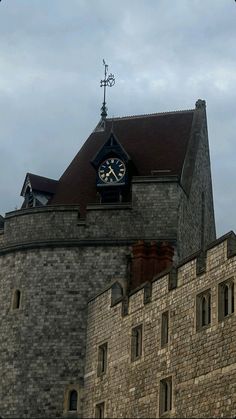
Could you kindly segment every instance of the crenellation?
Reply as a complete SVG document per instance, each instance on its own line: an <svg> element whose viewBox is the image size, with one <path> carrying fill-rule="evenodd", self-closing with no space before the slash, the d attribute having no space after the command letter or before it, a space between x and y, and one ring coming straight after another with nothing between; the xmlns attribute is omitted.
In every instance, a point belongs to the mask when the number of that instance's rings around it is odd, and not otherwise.
<svg viewBox="0 0 236 419"><path fill-rule="evenodd" d="M98 295L96 304L88 305L88 317L89 321L87 343L89 350L87 357L88 366L94 359L94 369L97 365L93 355L97 349L90 339L90 324L93 329L93 333L103 337L105 331L109 349L109 376L103 378L109 382L109 396L105 387L101 388L99 381L95 383L91 374L85 380L85 403L84 408L87 415L92 414L92 406L90 398L90 389L95 387L93 400L103 396L105 402L108 397L107 412L108 417L114 411L118 411L123 415L136 409L141 417L145 417L144 411L148 413L150 417L157 417L159 408L159 380L169 376L173 377L173 383L175 399L172 414L177 417L192 417L193 413L198 417L214 417L216 411L225 418L230 411L230 416L236 412L236 398L223 395L222 380L226 383L233 383L236 378L236 351L233 337L236 332L236 318L234 313L219 322L217 311L218 286L219 276L223 280L222 274L227 270L228 277L234 276L236 264L236 258L222 260L227 244L227 239L223 239L222 243L218 243L207 252L207 267L216 255L221 261L221 265L215 264L198 278L194 268L196 259L188 262L178 268L178 273L183 279L191 270L192 276L189 283L182 284L172 291L168 291L167 284L168 276L164 276L153 282L152 287L152 300L147 304L143 303L143 288L131 295L129 305L131 309L126 317L121 317L117 304L115 313L112 306L107 313L106 305L102 304ZM211 288L212 304L212 319L210 325L196 330L196 296L207 288ZM143 323L143 356L135 362L130 362L130 339L131 327ZM161 348L160 341L161 314L166 309L170 309L170 321L169 328L170 340L166 348ZM117 382L122 386L123 394L116 393ZM122 398L124 393L137 394L137 397ZM152 400L152 404L144 407L143 400ZM113 368L118 365L119 361L122 368L113 372ZM218 402L217 409L213 400L216 393ZM207 392L213 397L199 397ZM100 313L101 317L96 316L96 309ZM109 327L109 321L113 323L113 328ZM221 273L215 276L221 266ZM118 335L111 330L119 331ZM178 277L178 284L182 283ZM108 377L117 377L112 380ZM104 318L106 322L104 328ZM227 357L222 356L227 353Z"/></svg>

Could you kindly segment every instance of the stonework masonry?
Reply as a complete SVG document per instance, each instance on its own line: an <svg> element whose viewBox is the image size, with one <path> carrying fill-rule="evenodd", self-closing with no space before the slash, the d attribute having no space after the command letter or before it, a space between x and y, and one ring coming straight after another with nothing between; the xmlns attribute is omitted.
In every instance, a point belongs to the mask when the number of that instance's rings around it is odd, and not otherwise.
<svg viewBox="0 0 236 419"><path fill-rule="evenodd" d="M113 277L115 269L116 275L126 276L124 258L124 249L110 246L108 248L97 247L83 248L76 248L66 247L19 251L12 254L7 254L1 257L1 332L2 337L0 346L1 362L1 397L0 406L3 417L33 417L40 417L62 415L65 391L71 383L83 387L83 366L85 354L85 343L87 299ZM19 310L13 310L12 305L12 296L15 289L19 289L21 293L21 304ZM112 267L106 261L112 260Z"/></svg>
<svg viewBox="0 0 236 419"><path fill-rule="evenodd" d="M226 248L230 238L208 249L206 258L205 250L215 238L215 226L205 108L204 101L198 101L196 110L138 118L127 118L115 121L117 129L132 153L133 160L138 162L144 150L136 151L137 123L146 130L140 140L144 145L147 132L153 148L160 139L160 150L168 150L156 159L158 167L149 165L149 161L144 162L145 171L138 174L138 166L130 185L130 202L107 204L87 202L86 213L82 218L79 204L58 204L27 208L7 213L0 221L0 414L2 418L94 417L96 404L105 402L105 417L158 417L160 411L158 406L160 380L168 378L173 388L173 407L171 414L175 416L200 416L236 414L234 401L225 391L225 383L233 390L233 382L227 379L233 376L235 357L231 336L234 332L234 314L219 323L217 316L217 283L234 273L234 246L227 255ZM178 264L177 277L174 269L167 275L149 282L138 291L130 286L130 263L133 246L140 240L148 250L153 244L172 249L174 265ZM206 288L212 288L212 324L196 333L195 320L196 294ZM131 329L142 323L143 353L136 361L130 363L130 349ZM91 174L91 155L98 153L97 144L102 133L95 133L81 153L90 161L77 160ZM97 377L97 346L108 342L108 372ZM160 348L160 315L169 309L170 341L166 347ZM68 400L71 389L78 392L77 409L71 411ZM120 303L111 304L111 283L118 283L116 290L120 296ZM176 167L173 155L168 159L173 144L180 160ZM200 250L199 256L181 265L182 260ZM77 180L68 176L77 194L79 199L80 192L75 187ZM75 160L65 173L72 173L77 164ZM126 127L130 127L130 139L125 139ZM192 127L189 142L184 138ZM140 275L138 284L147 280ZM174 174L169 175L169 161ZM226 350L231 356L221 357ZM157 175L159 166L165 170ZM182 167L181 179L177 167ZM188 143L186 157L183 151ZM165 121L172 121L173 127ZM61 196L67 196L65 189ZM97 186L91 184L95 192ZM80 185L85 186L80 178Z"/></svg>
<svg viewBox="0 0 236 419"><path fill-rule="evenodd" d="M165 182L145 179L134 182L133 203L107 206L90 205L86 219L80 219L78 206L44 207L20 210L6 215L4 229L0 237L0 275L1 289L0 334L2 338L0 348L1 389L0 412L4 417L32 417L32 411L35 417L63 415L65 394L69 385L83 386L83 373L85 353L86 316L88 299L109 284L114 277L128 279L127 264L127 257L130 253L130 246L139 239L158 240L166 238L176 246L178 223L178 203L184 193L177 182ZM19 289L22 293L20 310L12 310L12 296L15 289ZM195 251L199 246L199 237L196 237Z"/></svg>
<svg viewBox="0 0 236 419"><path fill-rule="evenodd" d="M191 188L187 183L185 189L186 193L183 193L178 214L179 218L178 231L178 240L181 244L179 251L179 256L181 260L187 255L193 253L200 248L205 246L210 242L214 241L216 236L215 227L212 186L211 173L209 169L209 163L210 159L206 125L201 128L198 140L199 138L199 144L196 155L196 159L192 176ZM189 239L191 232L198 241L198 245L196 246L195 242Z"/></svg>
<svg viewBox="0 0 236 419"><path fill-rule="evenodd" d="M124 417L155 418L160 416L160 381L168 377L172 378L172 408L166 417L234 417L236 413L236 320L235 313L226 316L223 320L219 320L219 284L230 278L235 280L236 266L235 248L230 250L232 236L235 244L235 237L232 233L216 242L208 249L202 275L196 274L198 258L194 257L177 268L175 288L170 290L170 273L154 279L152 283L152 291L150 301L146 304L144 298L145 286L133 293L129 298L127 315L122 315L122 301L111 306L111 288L89 301L88 308L87 356L85 375L84 417L93 417L96 405L104 401L105 417ZM197 295L210 288L211 296L211 323L197 330L196 325L197 310L196 305ZM142 356L135 362L131 362L131 340L132 328L141 324L143 328L143 345ZM108 358L106 374L97 376L98 346L106 341L108 349ZM169 340L167 346L161 347L161 314L169 310Z"/></svg>

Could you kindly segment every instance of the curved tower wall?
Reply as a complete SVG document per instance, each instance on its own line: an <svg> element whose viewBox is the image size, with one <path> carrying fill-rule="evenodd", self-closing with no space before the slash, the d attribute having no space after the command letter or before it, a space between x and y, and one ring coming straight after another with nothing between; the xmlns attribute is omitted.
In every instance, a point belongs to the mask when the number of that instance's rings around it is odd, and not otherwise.
<svg viewBox="0 0 236 419"><path fill-rule="evenodd" d="M59 417L68 416L66 401L67 390L75 387L79 393L79 409L77 414L81 415L83 395L83 383L87 310L87 301L116 278L127 279L127 254L130 254L130 245L139 239L154 240L166 240L176 244L178 227L178 209L183 196L183 192L176 178L163 181L154 177L140 178L133 181L132 205L94 205L88 207L86 220L79 219L79 208L75 206L44 207L18 211L6 214L4 232L0 236L0 378L0 416L5 418L32 417ZM12 305L14 290L21 290L20 309L13 309ZM195 249L199 249L199 240L190 232L189 240L195 241Z"/></svg>
<svg viewBox="0 0 236 419"><path fill-rule="evenodd" d="M6 220L4 237L5 241L0 251L0 282L1 286L0 303L0 333L1 337L0 350L0 415L4 417L48 417L62 416L68 406L64 406L67 390L72 386L79 390L79 396L82 397L83 377L83 369L85 350L86 316L88 298L96 293L115 276L126 277L126 257L128 246L99 245L90 242L86 245L74 237L70 239L77 222L78 210L71 211L70 223L62 225L69 212L54 211L54 217L45 217L49 210L45 211L33 211L23 214L19 212L11 215ZM19 309L13 309L13 296L15 290L20 290L21 296ZM64 237L58 238L62 231L54 229L55 225L50 227L50 221L55 218L66 232ZM71 234L65 228L71 224Z"/></svg>
<svg viewBox="0 0 236 419"><path fill-rule="evenodd" d="M44 416L46 412L52 416L61 415L63 411L64 393L70 384L83 388L83 365L85 353L84 343L85 342L87 300L115 275L113 269L122 276L126 276L124 258L125 260L124 248L109 247L109 250L94 247L82 248L61 247L36 249L9 253L1 257L1 318L0 323L1 345L1 361L0 365L1 373L1 392L0 411L3 417L31 417ZM12 300L14 289L19 289L21 293L20 309L12 309ZM106 260L112 260L112 270Z"/></svg>

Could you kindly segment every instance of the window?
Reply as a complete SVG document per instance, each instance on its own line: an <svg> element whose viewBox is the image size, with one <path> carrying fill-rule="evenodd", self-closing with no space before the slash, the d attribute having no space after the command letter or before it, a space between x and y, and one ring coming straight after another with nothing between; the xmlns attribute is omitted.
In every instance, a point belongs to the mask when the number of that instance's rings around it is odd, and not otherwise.
<svg viewBox="0 0 236 419"><path fill-rule="evenodd" d="M222 320L229 315L230 315L235 312L234 311L234 283L233 279L228 279L230 280L224 281L225 282L219 284L218 295L219 316L219 320Z"/></svg>
<svg viewBox="0 0 236 419"><path fill-rule="evenodd" d="M131 361L134 361L140 358L142 354L142 325L140 325L132 329L131 348Z"/></svg>
<svg viewBox="0 0 236 419"><path fill-rule="evenodd" d="M160 411L160 415L164 415L163 414L172 410L172 377L168 377L160 381L160 400L159 405Z"/></svg>
<svg viewBox="0 0 236 419"><path fill-rule="evenodd" d="M167 312L162 313L161 324L161 347L163 347L168 344L169 334L169 311L165 311Z"/></svg>
<svg viewBox="0 0 236 419"><path fill-rule="evenodd" d="M25 197L25 205L27 209L29 206L29 208L34 206L34 198L31 188L28 186L26 190Z"/></svg>
<svg viewBox="0 0 236 419"><path fill-rule="evenodd" d="M96 405L95 410L95 418L101 419L104 418L105 403L103 402L104 403L100 403Z"/></svg>
<svg viewBox="0 0 236 419"><path fill-rule="evenodd" d="M103 343L105 344L100 345L98 349L98 371L97 369L98 376L99 376L106 373L107 365L107 343Z"/></svg>
<svg viewBox="0 0 236 419"><path fill-rule="evenodd" d="M209 325L210 325L211 321L211 290L209 289L196 296L196 324L197 330Z"/></svg>
<svg viewBox="0 0 236 419"><path fill-rule="evenodd" d="M78 399L78 395L76 390L72 390L71 392L70 390L69 399L69 411L77 411L77 405Z"/></svg>
<svg viewBox="0 0 236 419"><path fill-rule="evenodd" d="M13 298L13 302L12 307L14 309L19 309L20 307L21 294L20 290L16 289L18 290L14 290Z"/></svg>

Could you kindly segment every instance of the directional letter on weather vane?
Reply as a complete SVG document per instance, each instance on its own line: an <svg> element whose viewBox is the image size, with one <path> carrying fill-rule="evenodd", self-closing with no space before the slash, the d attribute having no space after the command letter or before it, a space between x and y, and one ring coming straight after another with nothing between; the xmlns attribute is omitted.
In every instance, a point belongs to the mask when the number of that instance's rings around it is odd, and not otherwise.
<svg viewBox="0 0 236 419"><path fill-rule="evenodd" d="M103 60L103 64L105 68L105 72L104 70L105 75L104 80L101 80L100 85L102 87L104 87L104 97L103 104L101 110L102 111L101 114L102 118L105 119L107 115L106 98L106 86L111 87L115 84L115 78L113 74L109 74L107 78L108 65L106 64L104 58Z"/></svg>

